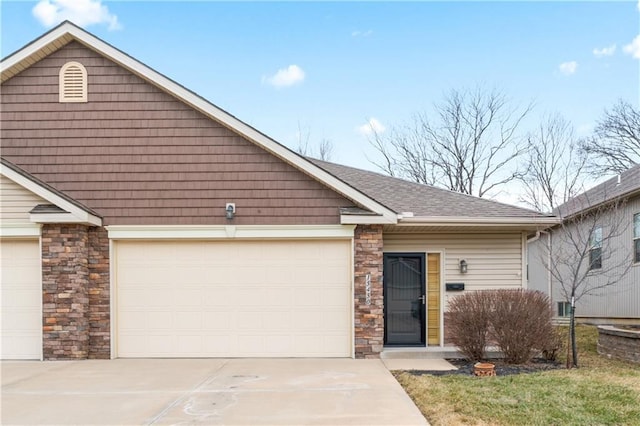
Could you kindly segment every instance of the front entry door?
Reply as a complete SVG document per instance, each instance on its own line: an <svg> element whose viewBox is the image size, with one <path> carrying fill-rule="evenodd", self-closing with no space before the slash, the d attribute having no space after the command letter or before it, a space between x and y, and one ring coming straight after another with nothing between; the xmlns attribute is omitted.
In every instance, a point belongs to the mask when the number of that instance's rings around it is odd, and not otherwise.
<svg viewBox="0 0 640 426"><path fill-rule="evenodd" d="M384 299L385 345L414 346L425 346L425 255L420 253L390 253L384 255Z"/></svg>

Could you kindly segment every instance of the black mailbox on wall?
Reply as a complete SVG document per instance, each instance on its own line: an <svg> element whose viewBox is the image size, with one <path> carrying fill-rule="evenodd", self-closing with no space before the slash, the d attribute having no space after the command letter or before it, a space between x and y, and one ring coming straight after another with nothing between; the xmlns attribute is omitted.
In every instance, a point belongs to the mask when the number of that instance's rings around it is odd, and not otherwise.
<svg viewBox="0 0 640 426"><path fill-rule="evenodd" d="M464 291L465 285L464 283L446 283L446 291Z"/></svg>

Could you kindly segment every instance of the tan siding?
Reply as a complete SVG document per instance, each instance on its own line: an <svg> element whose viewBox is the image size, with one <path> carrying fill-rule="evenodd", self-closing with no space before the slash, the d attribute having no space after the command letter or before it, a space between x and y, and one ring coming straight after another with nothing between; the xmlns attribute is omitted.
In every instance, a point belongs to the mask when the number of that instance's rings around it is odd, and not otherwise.
<svg viewBox="0 0 640 426"><path fill-rule="evenodd" d="M465 282L465 290L476 290L514 288L522 288L522 238L520 233L500 234L465 234L459 233L399 234L384 234L384 252L444 252L444 282ZM466 259L469 265L467 274L461 274L459 270L459 259ZM460 292L445 292L445 301L452 296Z"/></svg>
<svg viewBox="0 0 640 426"><path fill-rule="evenodd" d="M0 128L4 157L102 215L106 224L225 224L224 204L231 201L237 205L235 224L339 224L339 207L354 206L351 202L224 127L105 58L77 43L73 42L3 83L1 92L2 110ZM58 75L60 67L68 61L78 61L86 67L88 75L88 104L58 103Z"/></svg>
<svg viewBox="0 0 640 426"><path fill-rule="evenodd" d="M29 211L39 204L49 204L47 201L32 193L4 176L0 176L0 192L1 196L0 209L0 222L4 224L25 223L30 223L29 216Z"/></svg>

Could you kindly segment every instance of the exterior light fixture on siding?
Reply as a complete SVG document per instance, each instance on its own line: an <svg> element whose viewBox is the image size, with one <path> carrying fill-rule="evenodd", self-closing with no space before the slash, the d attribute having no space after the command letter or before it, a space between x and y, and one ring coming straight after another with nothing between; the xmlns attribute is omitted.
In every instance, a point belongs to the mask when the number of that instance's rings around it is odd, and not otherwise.
<svg viewBox="0 0 640 426"><path fill-rule="evenodd" d="M229 221L230 220L234 219L236 208L235 203L226 203L226 209L225 207L226 217Z"/></svg>
<svg viewBox="0 0 640 426"><path fill-rule="evenodd" d="M463 273L467 273L468 269L468 264L466 260L465 259L461 259L459 264L460 268L460 272Z"/></svg>

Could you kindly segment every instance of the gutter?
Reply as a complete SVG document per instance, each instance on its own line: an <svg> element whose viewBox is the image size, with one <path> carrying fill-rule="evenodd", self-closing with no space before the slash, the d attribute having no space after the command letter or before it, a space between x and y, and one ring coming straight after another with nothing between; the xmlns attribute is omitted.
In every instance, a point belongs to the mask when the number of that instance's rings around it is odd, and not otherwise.
<svg viewBox="0 0 640 426"><path fill-rule="evenodd" d="M399 214L397 226L406 225L410 225L423 224L448 226L452 225L465 226L474 226L483 225L492 226L499 225L515 227L525 225L534 225L548 227L561 223L561 219L557 217L523 218L505 217L461 217L457 216L453 217L405 217Z"/></svg>

